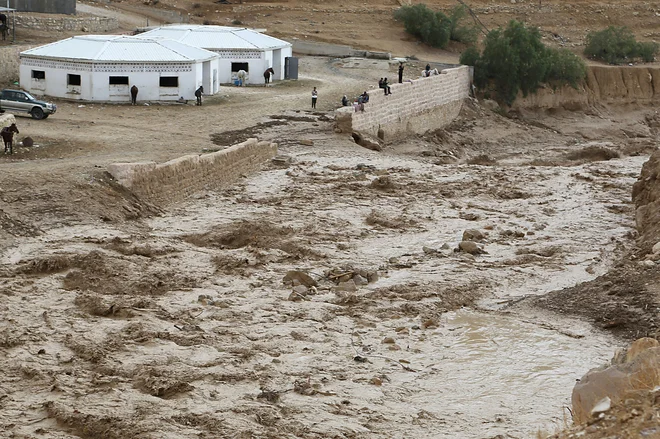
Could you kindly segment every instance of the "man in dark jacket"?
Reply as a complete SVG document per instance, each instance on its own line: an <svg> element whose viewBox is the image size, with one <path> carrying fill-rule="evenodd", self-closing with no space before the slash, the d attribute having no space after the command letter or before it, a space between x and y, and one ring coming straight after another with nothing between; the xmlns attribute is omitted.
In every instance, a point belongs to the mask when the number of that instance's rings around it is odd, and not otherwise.
<svg viewBox="0 0 660 439"><path fill-rule="evenodd" d="M196 105L201 106L202 104L202 98L203 90L203 86L200 86L195 92L195 94L197 101Z"/></svg>

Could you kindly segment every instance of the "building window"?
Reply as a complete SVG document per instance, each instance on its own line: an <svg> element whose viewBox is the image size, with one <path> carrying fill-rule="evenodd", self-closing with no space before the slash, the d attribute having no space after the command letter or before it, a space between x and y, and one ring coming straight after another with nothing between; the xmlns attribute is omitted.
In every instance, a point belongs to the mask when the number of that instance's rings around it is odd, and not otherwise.
<svg viewBox="0 0 660 439"><path fill-rule="evenodd" d="M32 70L31 73L31 75L32 79L41 80L45 80L45 71Z"/></svg>
<svg viewBox="0 0 660 439"><path fill-rule="evenodd" d="M173 77L161 76L160 79L160 87L178 87L178 77Z"/></svg>
<svg viewBox="0 0 660 439"><path fill-rule="evenodd" d="M233 62L231 65L231 69L232 73L237 72L240 70L245 70L243 71L249 72L248 63L246 62Z"/></svg>
<svg viewBox="0 0 660 439"><path fill-rule="evenodd" d="M129 77L123 76L110 76L109 79L109 84L112 85L128 85L129 83Z"/></svg>
<svg viewBox="0 0 660 439"><path fill-rule="evenodd" d="M81 77L80 75L68 74L67 77L67 84L70 86L80 86L81 84Z"/></svg>

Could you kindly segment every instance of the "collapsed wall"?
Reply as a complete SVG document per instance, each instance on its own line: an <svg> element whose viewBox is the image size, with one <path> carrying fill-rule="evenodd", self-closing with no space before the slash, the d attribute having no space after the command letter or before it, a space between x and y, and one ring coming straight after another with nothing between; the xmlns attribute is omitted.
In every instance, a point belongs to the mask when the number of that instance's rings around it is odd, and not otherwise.
<svg viewBox="0 0 660 439"><path fill-rule="evenodd" d="M160 164L153 162L131 163L117 163L109 166L108 171L119 183L128 188L139 197L161 205L179 201L201 190L211 190L229 186L244 174L260 169L267 160L275 156L277 152L277 143L260 142L253 137L244 142L213 153L198 155L188 155Z"/></svg>
<svg viewBox="0 0 660 439"><path fill-rule="evenodd" d="M643 166L640 176L633 187L632 198L636 208L636 212L635 216L637 228L640 234L639 246L642 250L647 252L651 250L656 243L660 242L660 151L656 151Z"/></svg>
<svg viewBox="0 0 660 439"><path fill-rule="evenodd" d="M420 133L444 127L457 117L464 101L469 96L470 76L468 66L444 69L439 75L407 81L401 84L391 84L391 95L385 96L382 89L369 91L369 102L364 105L364 111L355 112L353 107L342 107L335 111L336 126L344 132L358 131L377 136L384 140L391 140L409 133Z"/></svg>
<svg viewBox="0 0 660 439"><path fill-rule="evenodd" d="M563 108L567 110L583 110L598 104L642 104L646 105L660 102L660 67L622 66L588 66L587 76L585 82L577 88L566 86L555 88L548 87L540 89L526 97L519 96L512 105L512 109L525 108L535 108L546 109Z"/></svg>
<svg viewBox="0 0 660 439"><path fill-rule="evenodd" d="M38 46L30 44L31 45L9 45L0 47L0 76L3 82L18 81L19 77L19 65L20 67L19 53Z"/></svg>
<svg viewBox="0 0 660 439"><path fill-rule="evenodd" d="M14 115L12 114L6 113L8 114L0 114L0 129L6 127L7 127L16 122Z"/></svg>

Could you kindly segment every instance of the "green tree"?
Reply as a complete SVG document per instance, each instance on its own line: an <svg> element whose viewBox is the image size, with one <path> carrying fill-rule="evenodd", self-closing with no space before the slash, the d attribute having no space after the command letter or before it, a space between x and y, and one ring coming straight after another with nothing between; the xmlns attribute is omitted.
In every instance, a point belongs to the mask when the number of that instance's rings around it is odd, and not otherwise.
<svg viewBox="0 0 660 439"><path fill-rule="evenodd" d="M541 41L539 29L526 27L521 23L512 19L505 29L500 28L490 31L485 39L483 53L479 56L477 49L470 48L461 55L461 62L475 67L474 74L474 84L481 90L493 85L500 101L510 105L521 91L525 97L528 93L536 91L541 84L548 81L576 85L586 76L586 67L580 58L566 50L556 50L547 48Z"/></svg>
<svg viewBox="0 0 660 439"><path fill-rule="evenodd" d="M471 44L477 41L479 30L475 25L464 25L460 23L467 17L467 8L463 5L456 5L449 14L450 26L450 40L468 44Z"/></svg>

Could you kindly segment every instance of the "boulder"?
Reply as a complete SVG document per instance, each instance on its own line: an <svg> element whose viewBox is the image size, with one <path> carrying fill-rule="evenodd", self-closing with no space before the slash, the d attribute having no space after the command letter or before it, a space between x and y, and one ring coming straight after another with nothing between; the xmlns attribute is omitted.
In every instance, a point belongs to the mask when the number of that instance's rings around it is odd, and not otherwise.
<svg viewBox="0 0 660 439"><path fill-rule="evenodd" d="M657 242L652 248L652 253L655 254L660 254L660 242Z"/></svg>
<svg viewBox="0 0 660 439"><path fill-rule="evenodd" d="M336 290L338 291L353 292L357 291L357 287L355 283L351 278L350 280L349 280L345 282L341 282L337 285Z"/></svg>
<svg viewBox="0 0 660 439"><path fill-rule="evenodd" d="M474 255L482 254L483 252L475 242L471 241L461 241L459 244L459 249L464 252Z"/></svg>
<svg viewBox="0 0 660 439"><path fill-rule="evenodd" d="M485 239L485 234L482 232L476 229L468 229L463 232L462 240L465 241L481 241Z"/></svg>
<svg viewBox="0 0 660 439"><path fill-rule="evenodd" d="M660 346L657 340L648 338L643 338L635 341L625 353L619 352L615 355L611 366L592 369L575 385L572 395L573 419L576 424L584 423L601 410L597 406L608 397L615 404L626 399L631 392L642 390L651 390L660 384Z"/></svg>
<svg viewBox="0 0 660 439"><path fill-rule="evenodd" d="M31 148L34 144L34 142L32 138L28 136L22 140L22 146L29 148Z"/></svg>
<svg viewBox="0 0 660 439"><path fill-rule="evenodd" d="M294 270L290 271L284 276L283 281L286 284L291 284L295 285L297 283L308 287L317 286L317 282L310 276L302 271Z"/></svg>
<svg viewBox="0 0 660 439"><path fill-rule="evenodd" d="M352 135L353 140L359 145L367 149L375 151L382 151L382 146L379 140L363 133L353 132Z"/></svg>

